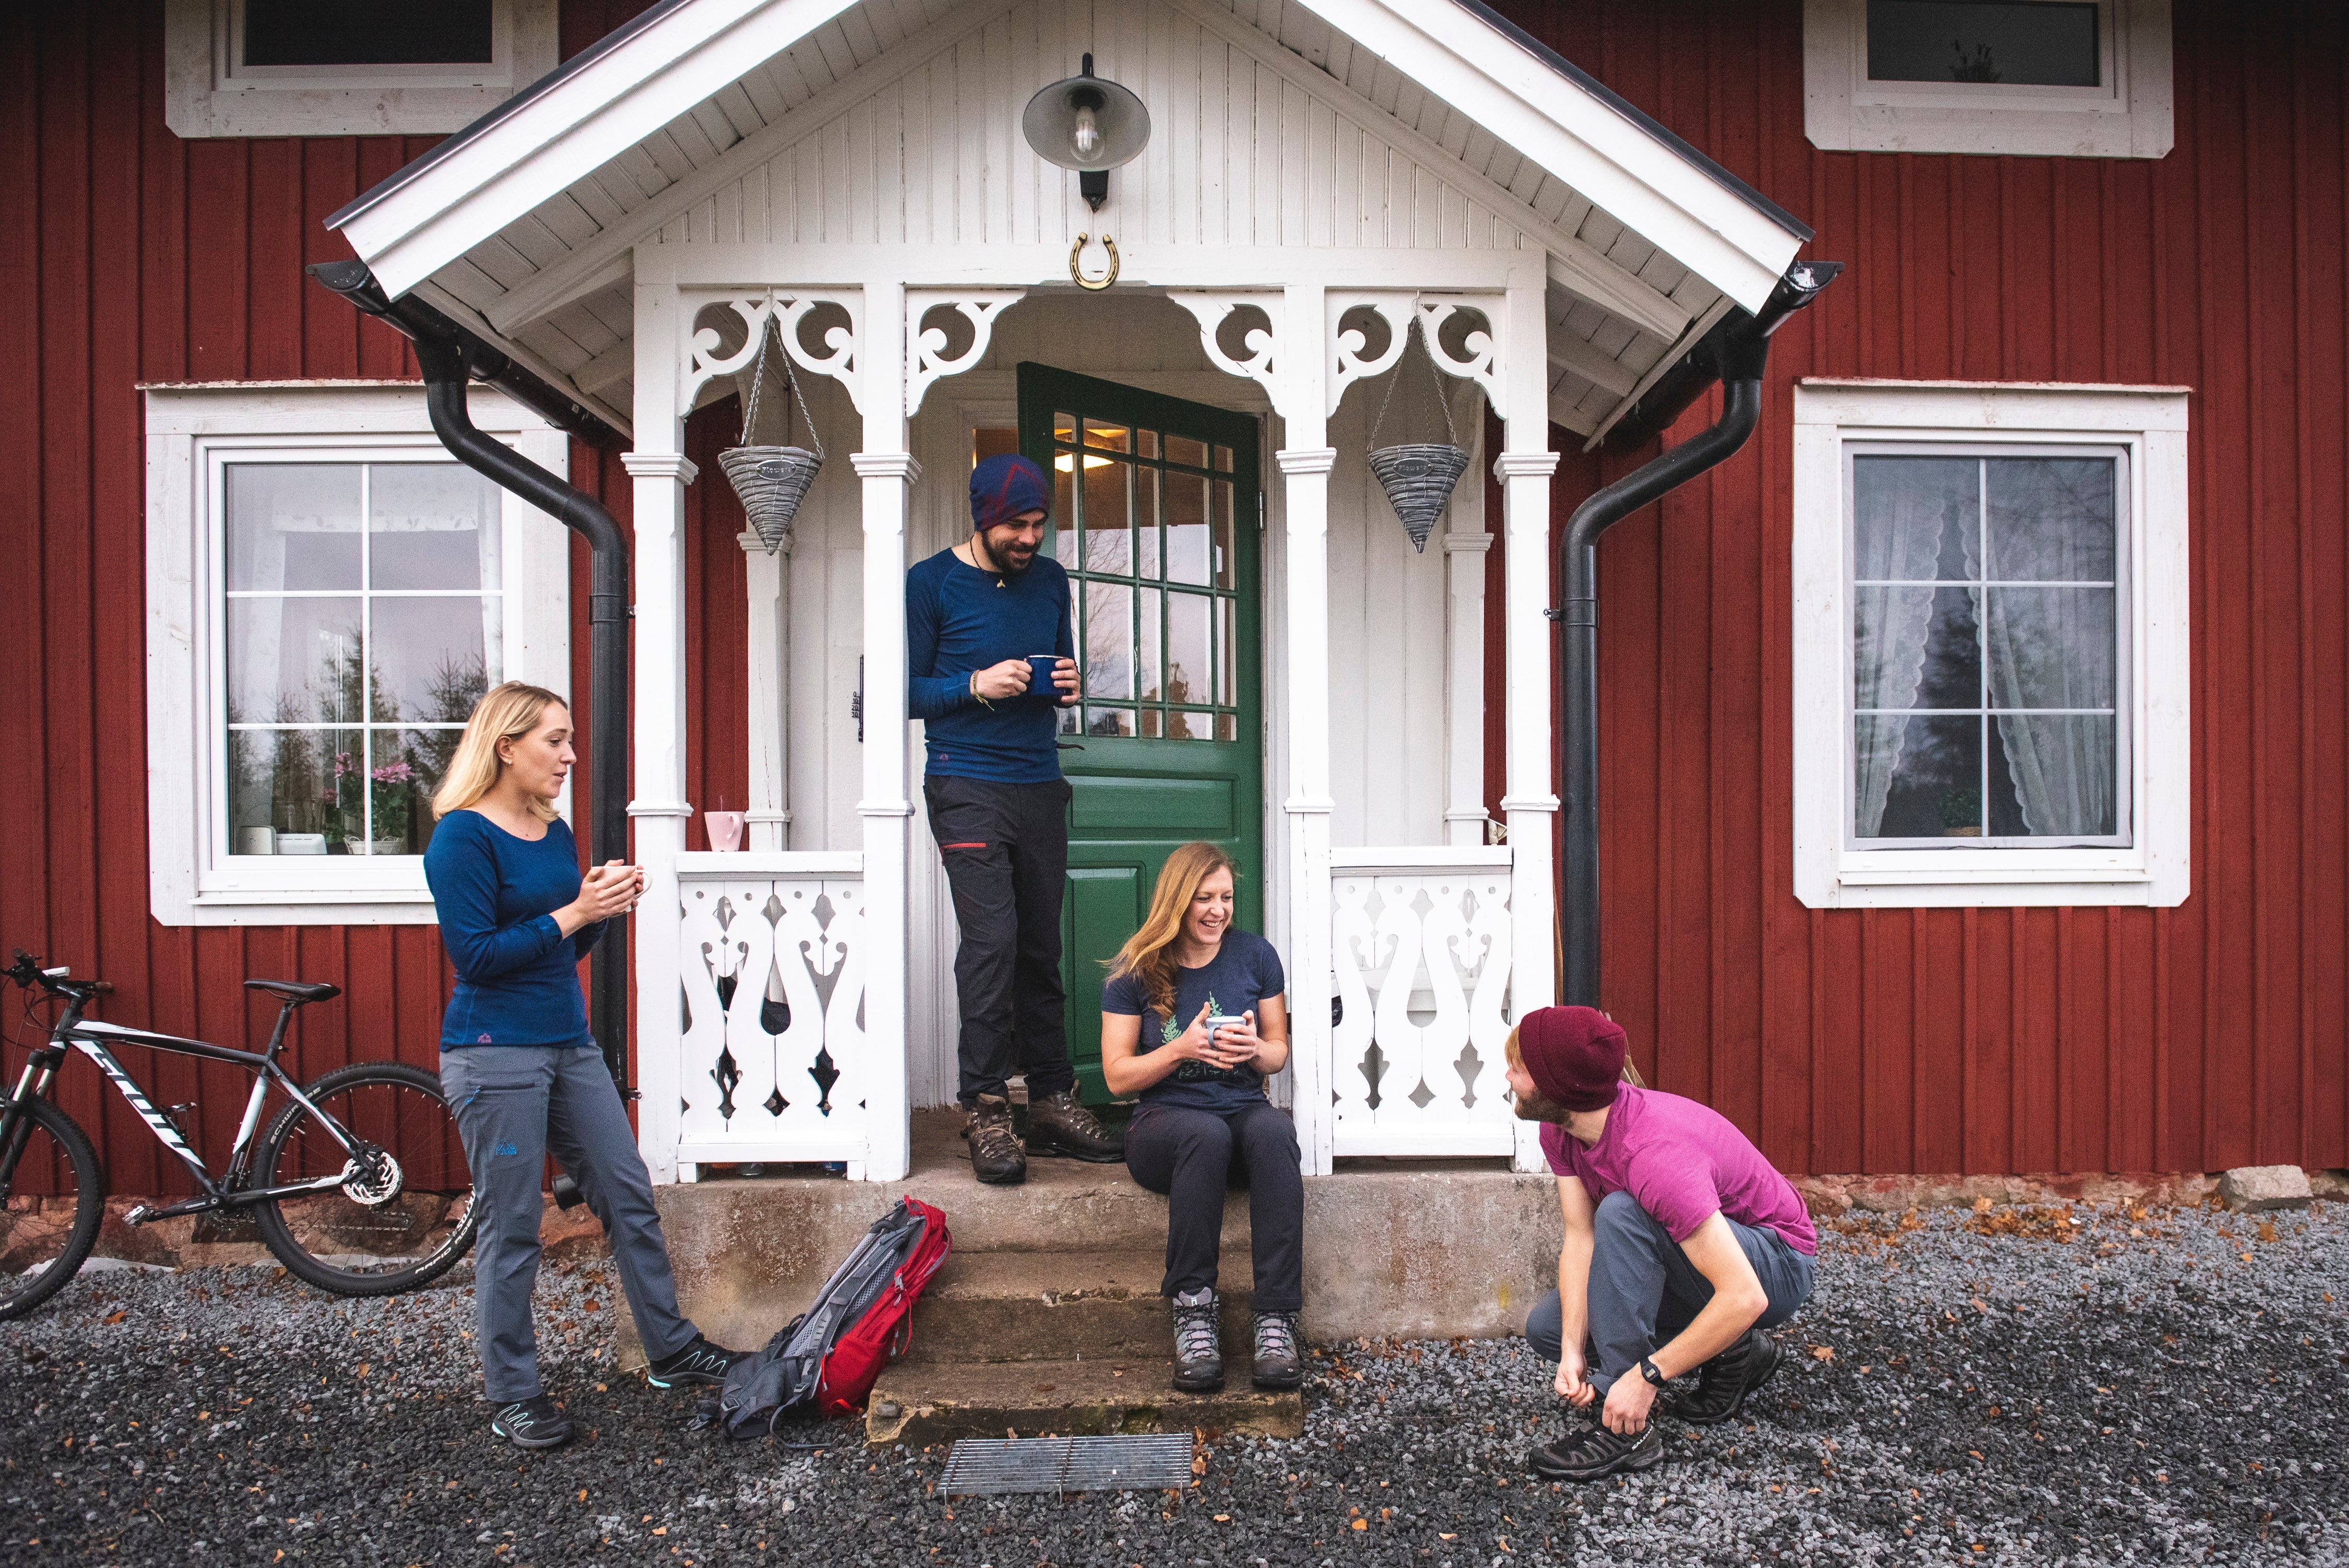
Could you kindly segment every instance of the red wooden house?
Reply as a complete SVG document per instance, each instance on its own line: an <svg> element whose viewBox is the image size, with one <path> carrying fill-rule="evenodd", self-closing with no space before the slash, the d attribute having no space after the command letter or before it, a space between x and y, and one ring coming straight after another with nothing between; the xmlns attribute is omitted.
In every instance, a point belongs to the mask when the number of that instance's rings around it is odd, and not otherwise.
<svg viewBox="0 0 2349 1568"><path fill-rule="evenodd" d="M636 563L629 810L654 881L631 954L633 1081L644 1086L643 1138L663 1179L745 1161L841 1160L870 1177L901 1173L906 1112L952 1094L951 927L911 789L892 585L905 564L952 537L963 464L1013 443L1060 453L1091 668L1076 771L1102 809L1071 895L1080 960L1145 884L1154 832L1241 843L1261 867L1255 918L1281 944L1299 995L1296 1092L1309 1158L1524 1154L1498 1100L1496 1031L1516 1009L1588 987L1561 934L1557 659L1579 614L1556 577L1569 516L1604 486L1723 418L1712 362L1680 371L1726 325L1767 319L1775 287L1809 260L1849 269L1771 338L1756 428L1741 450L1608 533L1597 554L1598 995L1628 1026L1650 1080L1710 1101L1785 1167L1814 1172L2202 1171L2349 1163L2349 36L2335 7L2203 0L477 0L429 28L226 0L28 10L9 25L0 198L0 381L19 457L0 471L0 939L110 980L109 1016L228 1039L264 1026L246 975L298 975L344 986L302 1021L305 1074L370 1056L431 1063L448 978L416 858L429 830L420 802L469 692L519 675L585 692L587 556L545 518L447 460L405 341L303 273L356 256L516 366L532 400L481 390L475 420L605 504L628 527ZM770 552L719 475L757 348L784 356L831 457L785 551ZM1151 109L1151 141L1096 211L1019 139L1018 110L1086 51ZM1389 383L1413 418L1449 421L1483 480L1415 554L1368 474ZM171 1191L180 1178L91 1076L67 1073L63 1097L99 1138L119 1191ZM159 1064L154 1089L216 1153L233 1132L237 1086ZM700 812L750 814L749 846L711 848ZM1133 552L1075 555L1076 518ZM790 1027L750 1032L771 994L796 1003Z"/></svg>

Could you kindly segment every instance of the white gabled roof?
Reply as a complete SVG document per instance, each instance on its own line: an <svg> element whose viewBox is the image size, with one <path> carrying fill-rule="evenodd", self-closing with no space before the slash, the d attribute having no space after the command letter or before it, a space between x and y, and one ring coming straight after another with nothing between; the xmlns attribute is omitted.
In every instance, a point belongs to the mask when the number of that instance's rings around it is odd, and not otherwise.
<svg viewBox="0 0 2349 1568"><path fill-rule="evenodd" d="M732 164L760 157L924 60L961 48L1018 10L1022 0L666 0L330 218L391 294L417 291L626 428L633 370L630 249L729 176ZM1734 304L1758 309L1809 232L1802 224L1475 0L1096 0L1088 25L1106 28L1169 17L1211 28L1378 136L1551 251L1552 417L1586 435L1601 426L1687 337ZM1062 74L1056 48L1004 63L1041 80Z"/></svg>

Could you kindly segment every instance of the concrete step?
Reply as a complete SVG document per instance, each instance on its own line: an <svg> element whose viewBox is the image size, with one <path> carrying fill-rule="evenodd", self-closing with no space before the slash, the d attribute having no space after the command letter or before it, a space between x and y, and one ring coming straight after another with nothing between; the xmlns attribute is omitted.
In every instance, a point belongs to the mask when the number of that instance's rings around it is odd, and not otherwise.
<svg viewBox="0 0 2349 1568"><path fill-rule="evenodd" d="M1170 1306L1159 1292L1164 1264L1160 1252L956 1252L939 1270L916 1306L906 1362L920 1365L1125 1358L1144 1364L1170 1362L1173 1352ZM1246 1348L1252 1332L1249 1260L1244 1247L1236 1259L1227 1252L1219 1266L1218 1302L1222 1342L1228 1347Z"/></svg>
<svg viewBox="0 0 2349 1568"><path fill-rule="evenodd" d="M943 1365L896 1364L885 1370L872 1393L865 1427L869 1442L926 1445L970 1437L1075 1435L1214 1429L1294 1438L1303 1431L1300 1393L1259 1391L1248 1386L1245 1355L1235 1363L1227 1355L1227 1388L1214 1394L1185 1394L1171 1388L1169 1363L1164 1358Z"/></svg>

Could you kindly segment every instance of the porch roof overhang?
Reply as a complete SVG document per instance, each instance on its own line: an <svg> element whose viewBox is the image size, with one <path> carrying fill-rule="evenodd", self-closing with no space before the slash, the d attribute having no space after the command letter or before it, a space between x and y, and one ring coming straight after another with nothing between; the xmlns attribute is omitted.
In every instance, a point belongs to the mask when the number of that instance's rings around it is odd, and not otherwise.
<svg viewBox="0 0 2349 1568"><path fill-rule="evenodd" d="M1013 8L1018 0L665 0L330 217L389 296L412 296L624 432L631 428L635 251L750 164L810 135L914 63L952 48ZM1476 0L1433 7L1403 0L1135 0L1178 12L1384 139L1506 220L1548 255L1550 418L1596 442L1640 403L1712 327L1734 310L1761 311L1810 230L1742 181Z"/></svg>

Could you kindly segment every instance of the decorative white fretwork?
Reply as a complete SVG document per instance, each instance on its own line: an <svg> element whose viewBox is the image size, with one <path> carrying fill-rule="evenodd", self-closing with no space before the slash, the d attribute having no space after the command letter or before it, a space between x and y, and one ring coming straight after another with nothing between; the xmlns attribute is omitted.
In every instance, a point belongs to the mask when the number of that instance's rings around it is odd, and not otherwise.
<svg viewBox="0 0 2349 1568"><path fill-rule="evenodd" d="M1328 383L1326 413L1334 415L1350 384L1384 373L1400 360L1407 345L1418 296L1410 291L1332 292L1326 295L1329 335L1333 356ZM1378 356L1365 356L1369 335L1359 327L1340 325L1344 315L1362 307L1375 312L1386 328L1386 339Z"/></svg>
<svg viewBox="0 0 2349 1568"><path fill-rule="evenodd" d="M1190 313L1199 324L1203 349L1213 364L1228 374L1261 383L1276 410L1285 413L1288 390L1277 372L1278 335L1283 295L1272 291L1224 292L1170 290L1168 297ZM1243 358L1226 353L1220 341L1220 331L1232 312L1249 307L1265 315L1267 325L1247 327L1242 334Z"/></svg>
<svg viewBox="0 0 2349 1568"><path fill-rule="evenodd" d="M745 1160L839 1160L864 1138L863 883L855 878L762 875L740 879L681 881L680 1144L696 1148L699 1161L724 1160L709 1150L739 1146Z"/></svg>
<svg viewBox="0 0 2349 1568"><path fill-rule="evenodd" d="M703 385L712 377L736 374L752 364L770 321L776 326L780 344L802 371L837 379L862 411L862 396L856 373L858 344L862 334L862 290L797 290L778 288L761 294L713 299L688 297L688 321L710 304L727 304L743 320L747 333L741 344L730 354L724 350L725 335L716 326L697 326L691 330L680 390L680 408L691 408ZM802 333L802 321L812 309L824 304L837 305L848 315L848 325L823 329L823 353L812 352Z"/></svg>
<svg viewBox="0 0 2349 1568"><path fill-rule="evenodd" d="M1514 1148L1513 1115L1505 1083L1506 1000L1511 967L1510 872L1505 864L1395 872L1336 870L1333 873L1332 953L1340 1014L1332 1034L1335 1150L1338 1155L1506 1154Z"/></svg>
<svg viewBox="0 0 2349 1568"><path fill-rule="evenodd" d="M1023 297L1026 291L1016 289L956 291L908 288L905 296L908 359L905 384L905 413L909 418L918 412L929 386L938 379L965 372L979 362L988 348L996 316ZM922 325L932 309L951 306L969 324L973 338L968 348L958 356L948 356L949 334L941 327Z"/></svg>
<svg viewBox="0 0 2349 1568"><path fill-rule="evenodd" d="M1488 404L1496 418L1508 418L1500 365L1500 347L1493 328L1503 317L1503 296L1423 296L1416 304L1423 340L1438 368L1454 377L1473 378L1483 387ZM1462 343L1468 357L1454 359L1443 341L1443 329L1449 317L1464 307L1483 316L1486 327L1469 331Z"/></svg>

